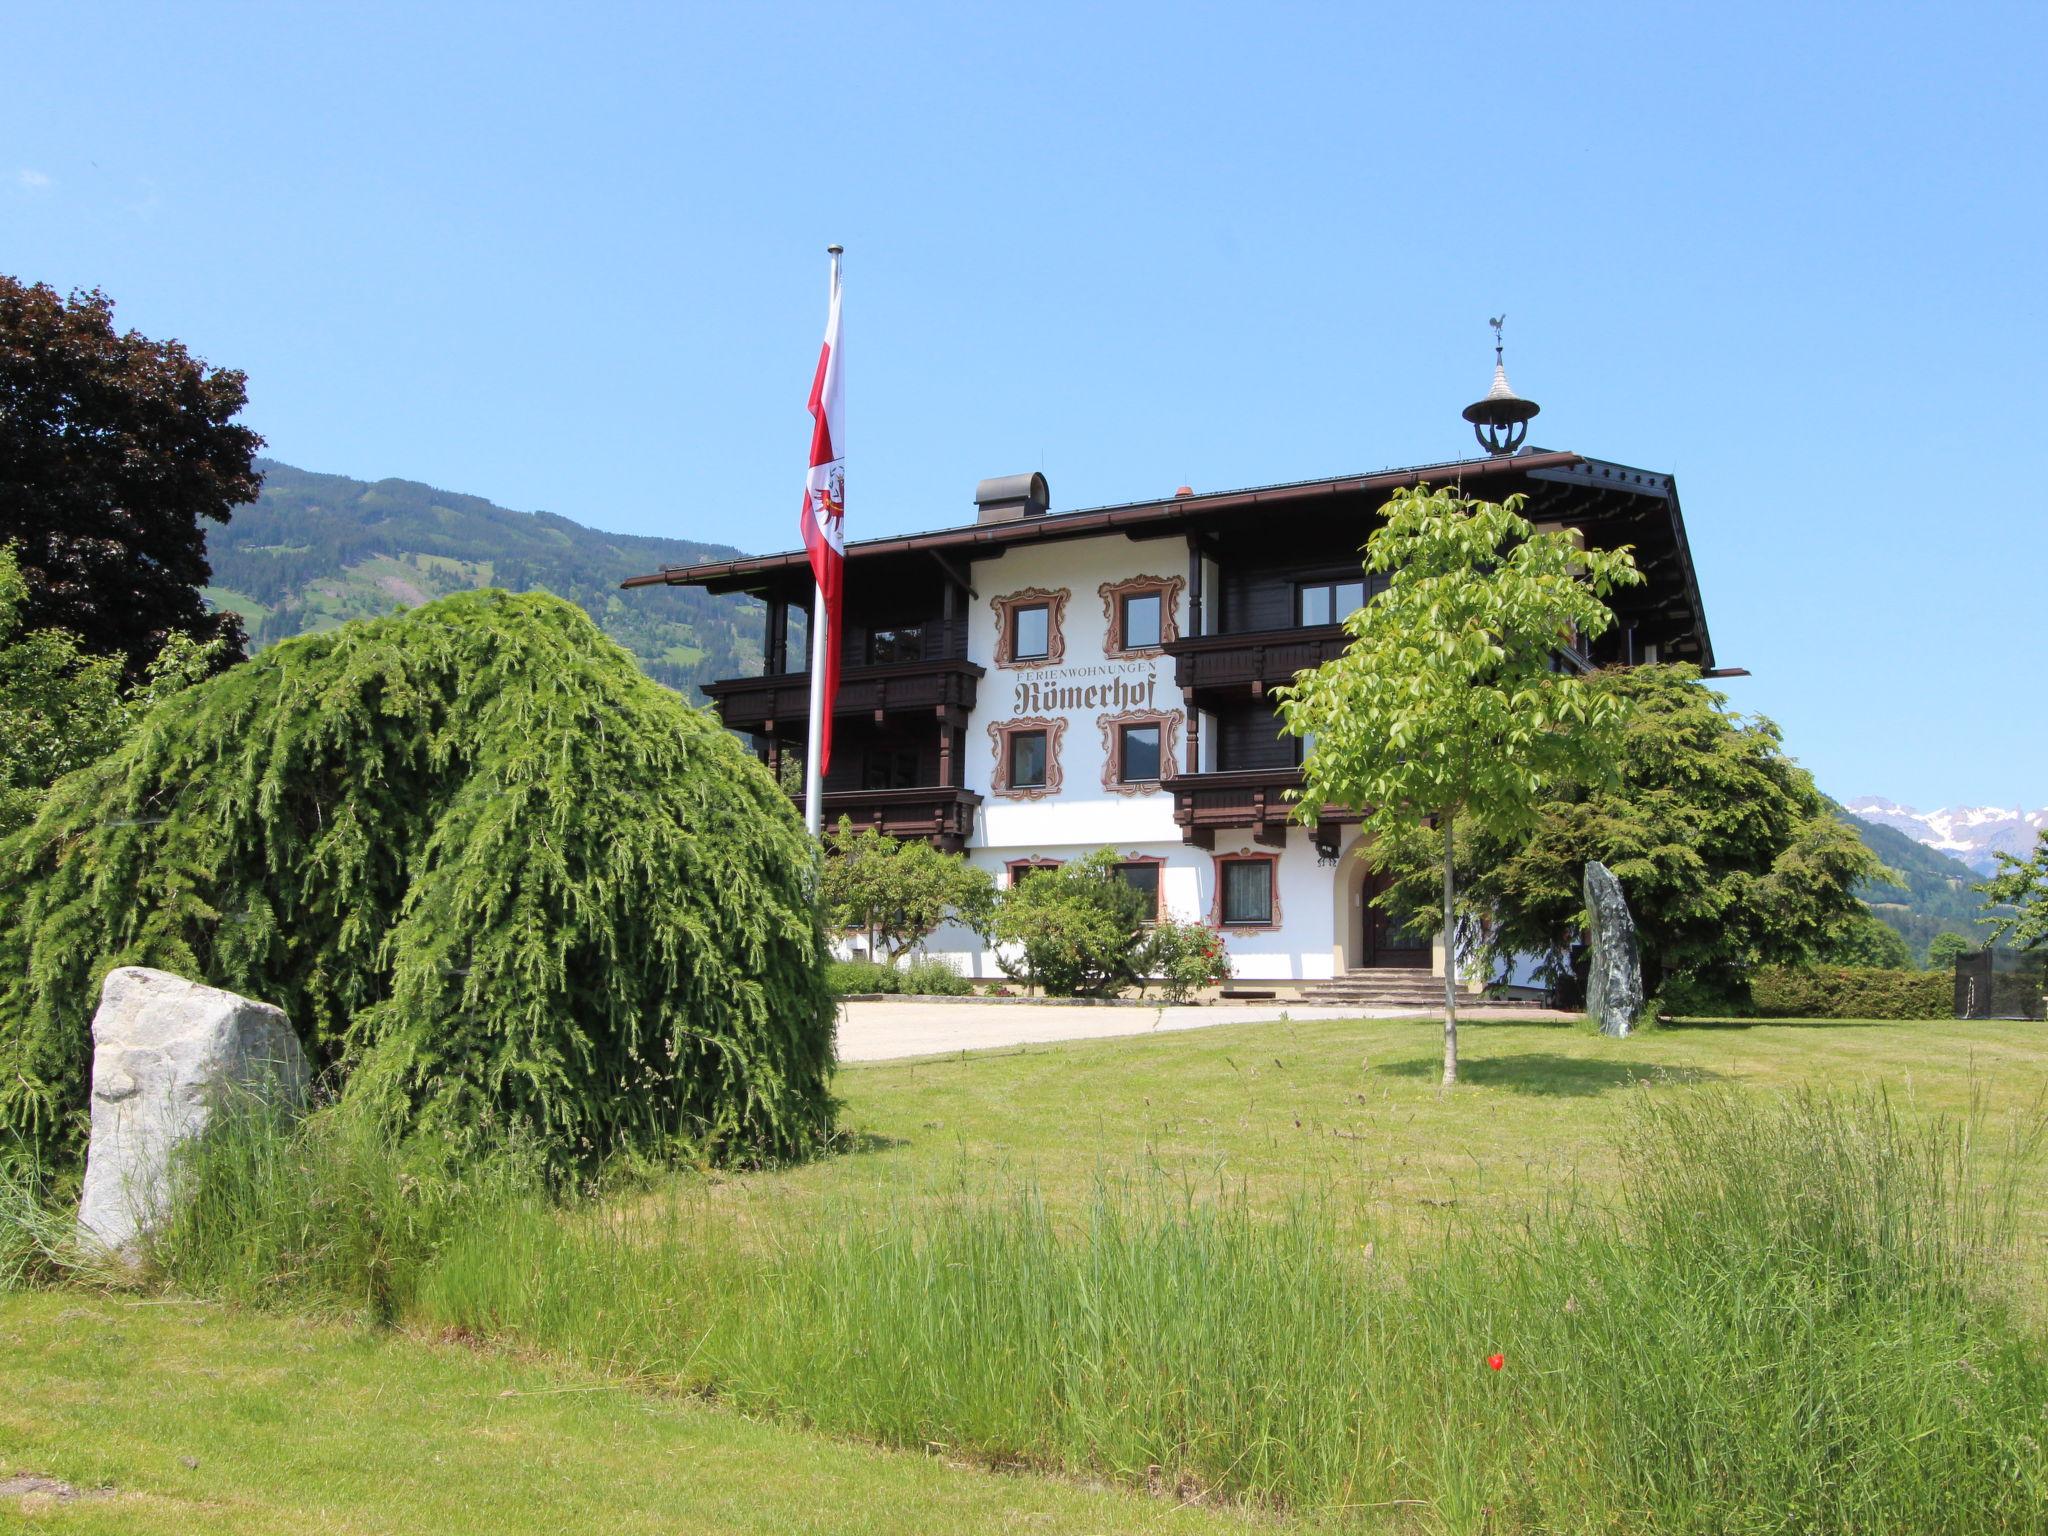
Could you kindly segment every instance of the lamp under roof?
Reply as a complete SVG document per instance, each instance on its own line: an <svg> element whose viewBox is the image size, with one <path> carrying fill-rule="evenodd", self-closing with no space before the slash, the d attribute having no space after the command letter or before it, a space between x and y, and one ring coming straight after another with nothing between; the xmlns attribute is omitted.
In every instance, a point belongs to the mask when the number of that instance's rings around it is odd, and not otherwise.
<svg viewBox="0 0 2048 1536"><path fill-rule="evenodd" d="M1491 456L1509 456L1521 447L1527 436L1527 422L1541 411L1537 403L1517 395L1510 385L1504 369L1502 331L1505 314L1488 320L1495 333L1496 364L1492 386L1484 397L1465 408L1461 415L1472 424L1477 439Z"/></svg>

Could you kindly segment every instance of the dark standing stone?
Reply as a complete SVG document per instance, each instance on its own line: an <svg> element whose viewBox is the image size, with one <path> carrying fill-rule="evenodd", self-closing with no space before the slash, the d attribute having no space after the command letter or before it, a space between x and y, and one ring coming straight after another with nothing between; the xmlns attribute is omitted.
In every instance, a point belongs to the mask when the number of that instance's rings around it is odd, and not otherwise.
<svg viewBox="0 0 2048 1536"><path fill-rule="evenodd" d="M1604 1034L1616 1037L1629 1035L1645 1004L1635 926L1618 880L1601 862L1593 861L1586 865L1583 887L1591 934L1587 1010Z"/></svg>

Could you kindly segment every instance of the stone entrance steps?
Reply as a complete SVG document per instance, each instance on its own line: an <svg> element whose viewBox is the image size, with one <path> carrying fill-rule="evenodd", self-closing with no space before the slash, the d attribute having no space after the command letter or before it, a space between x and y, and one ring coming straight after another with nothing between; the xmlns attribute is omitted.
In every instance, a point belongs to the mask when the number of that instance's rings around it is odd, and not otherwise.
<svg viewBox="0 0 2048 1536"><path fill-rule="evenodd" d="M1441 1009L1443 997L1443 981L1425 968L1373 968L1352 970L1330 980L1314 983L1302 989L1302 1002L1326 1005L1390 1008Z"/></svg>

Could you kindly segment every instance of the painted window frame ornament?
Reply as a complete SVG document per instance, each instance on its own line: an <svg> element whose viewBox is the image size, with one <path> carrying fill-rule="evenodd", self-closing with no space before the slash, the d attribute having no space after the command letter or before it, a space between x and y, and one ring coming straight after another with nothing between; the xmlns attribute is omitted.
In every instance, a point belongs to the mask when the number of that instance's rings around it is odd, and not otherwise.
<svg viewBox="0 0 2048 1536"><path fill-rule="evenodd" d="M1044 856L1032 856L1005 861L1008 888L1014 889L1024 875L1041 871L1061 868L1065 861Z"/></svg>
<svg viewBox="0 0 2048 1536"><path fill-rule="evenodd" d="M1208 921L1209 926L1224 934L1275 932L1283 926L1281 891L1278 870L1281 854L1273 850L1257 850L1247 847L1232 851L1212 853L1213 875L1213 899ZM1271 898L1269 919L1263 923L1228 922L1225 918L1225 865L1254 862L1268 865Z"/></svg>
<svg viewBox="0 0 2048 1536"><path fill-rule="evenodd" d="M994 660L999 668L1023 670L1061 665L1065 658L1064 613L1071 596L1071 588L1054 589L1028 588L992 597L989 602L996 624ZM1018 658L1013 654L1015 610L1043 605L1047 610L1047 653L1042 657Z"/></svg>
<svg viewBox="0 0 2048 1536"><path fill-rule="evenodd" d="M1058 794L1064 782L1060 758L1061 739L1068 722L1060 717L1022 716L988 723L987 730L992 742L995 760L991 780L991 792L999 798L1015 800L1035 800ZM1018 733L1041 730L1046 736L1046 774L1043 786L1010 787L1010 738Z"/></svg>
<svg viewBox="0 0 2048 1536"><path fill-rule="evenodd" d="M1097 589L1104 605L1105 623L1104 658L1113 660L1154 658L1162 654L1165 646L1179 639L1178 620L1179 597L1187 582L1180 576L1137 575L1120 581L1102 583ZM1124 598L1152 594L1160 597L1160 642L1154 646L1127 647L1122 639Z"/></svg>
<svg viewBox="0 0 2048 1536"><path fill-rule="evenodd" d="M1179 739L1183 718L1181 712L1150 709L1134 709L1096 716L1103 746L1102 784L1106 791L1124 795L1143 795L1161 792L1167 780L1179 774ZM1122 737L1124 727L1133 725L1157 725L1160 731L1160 774L1158 779L1125 783L1122 777Z"/></svg>

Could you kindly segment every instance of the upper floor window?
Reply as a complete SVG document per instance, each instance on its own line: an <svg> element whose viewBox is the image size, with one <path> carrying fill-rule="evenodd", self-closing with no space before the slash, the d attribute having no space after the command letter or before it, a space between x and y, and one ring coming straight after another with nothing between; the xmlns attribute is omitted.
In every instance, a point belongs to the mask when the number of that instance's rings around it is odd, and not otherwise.
<svg viewBox="0 0 2048 1536"><path fill-rule="evenodd" d="M1045 660L1050 654L1050 610L1047 604L1037 603L1017 607L1011 610L1011 658L1017 661Z"/></svg>
<svg viewBox="0 0 2048 1536"><path fill-rule="evenodd" d="M1010 734L1008 741L1008 786L1013 789L1045 788L1048 765L1047 734L1044 730L1020 731Z"/></svg>
<svg viewBox="0 0 2048 1536"><path fill-rule="evenodd" d="M1012 799L1035 799L1059 793L1061 788L1060 743L1067 721L1056 717L1029 716L989 722L987 729L995 752L991 788L995 796Z"/></svg>
<svg viewBox="0 0 2048 1536"><path fill-rule="evenodd" d="M869 750L864 754L862 788L871 790L915 787L918 782L919 757L915 750L878 748Z"/></svg>
<svg viewBox="0 0 2048 1536"><path fill-rule="evenodd" d="M1301 583L1297 588L1297 622L1304 627L1339 623L1364 606L1367 596L1367 583L1358 577L1336 580Z"/></svg>
<svg viewBox="0 0 2048 1536"><path fill-rule="evenodd" d="M1122 638L1126 649L1154 648L1161 644L1161 623L1162 603L1160 594L1156 592L1125 594L1122 599Z"/></svg>
<svg viewBox="0 0 2048 1536"><path fill-rule="evenodd" d="M925 631L923 625L903 625L871 631L868 638L868 661L872 664L887 664L925 660Z"/></svg>
<svg viewBox="0 0 2048 1536"><path fill-rule="evenodd" d="M1161 729L1158 722L1120 726L1121 739L1119 745L1119 779L1124 784L1153 783L1160 779L1161 757Z"/></svg>
<svg viewBox="0 0 2048 1536"><path fill-rule="evenodd" d="M1102 785L1111 793L1140 796L1158 791L1162 780L1178 773L1177 747L1182 718L1178 712L1138 709L1096 716L1103 747Z"/></svg>
<svg viewBox="0 0 2048 1536"><path fill-rule="evenodd" d="M1179 638L1176 611L1184 578L1140 575L1122 580L1102 583L1098 589L1103 602L1106 622L1104 653L1108 659L1156 655L1161 647Z"/></svg>
<svg viewBox="0 0 2048 1536"><path fill-rule="evenodd" d="M991 608L995 617L996 663L1000 667L1027 668L1061 664L1064 658L1063 615L1071 590L1029 588L991 598Z"/></svg>

